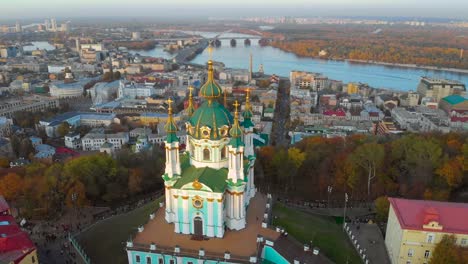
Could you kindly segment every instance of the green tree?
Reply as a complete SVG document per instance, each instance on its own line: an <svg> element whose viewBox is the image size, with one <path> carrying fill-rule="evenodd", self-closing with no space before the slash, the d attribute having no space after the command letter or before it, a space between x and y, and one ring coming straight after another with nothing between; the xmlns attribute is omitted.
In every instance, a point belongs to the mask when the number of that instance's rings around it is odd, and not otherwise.
<svg viewBox="0 0 468 264"><path fill-rule="evenodd" d="M382 197L379 197L374 201L376 213L376 217L377 221L382 222L383 222L387 221L388 217L389 209L390 204L388 200L388 197L384 196L380 196Z"/></svg>
<svg viewBox="0 0 468 264"><path fill-rule="evenodd" d="M120 80L121 78L121 74L118 70L117 72L114 72L113 75L113 80Z"/></svg>
<svg viewBox="0 0 468 264"><path fill-rule="evenodd" d="M14 135L10 137L10 143L12 147L12 150L16 157L20 157L20 150L21 140L18 136Z"/></svg>
<svg viewBox="0 0 468 264"><path fill-rule="evenodd" d="M21 141L19 148L19 153L20 157L24 157L26 158L30 155L28 154L34 153L34 148L30 139L26 138L23 138Z"/></svg>
<svg viewBox="0 0 468 264"><path fill-rule="evenodd" d="M70 124L67 122L63 122L58 126L57 130L57 134L58 133L60 137L64 137L66 135L70 132Z"/></svg>
<svg viewBox="0 0 468 264"><path fill-rule="evenodd" d="M371 143L366 143L357 147L351 155L352 162L360 167L367 172L367 195L369 200L371 193L371 183L373 179L377 176L377 173L383 164L384 158L384 150L383 146L377 143L373 142ZM359 174L352 174L356 176Z"/></svg>

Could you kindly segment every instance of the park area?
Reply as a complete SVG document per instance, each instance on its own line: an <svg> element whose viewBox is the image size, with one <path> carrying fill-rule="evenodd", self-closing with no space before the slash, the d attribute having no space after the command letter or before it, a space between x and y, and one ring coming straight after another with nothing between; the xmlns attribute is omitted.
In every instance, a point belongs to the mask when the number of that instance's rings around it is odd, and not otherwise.
<svg viewBox="0 0 468 264"><path fill-rule="evenodd" d="M282 227L291 235L302 243L307 244L311 243L313 247L318 247L322 253L326 255L331 260L336 263L344 263L355 264L362 263L357 253L345 234L342 229L341 221L336 221L336 218L320 215L316 215L299 210L287 207L280 203L275 203L273 210L274 220L273 225Z"/></svg>
<svg viewBox="0 0 468 264"><path fill-rule="evenodd" d="M159 202L163 200L163 196L132 211L103 220L77 236L77 240L91 259L93 263L109 263L122 264L128 262L125 249L124 251L126 241L134 236L137 231L138 226L146 224L149 219L149 215L159 207Z"/></svg>

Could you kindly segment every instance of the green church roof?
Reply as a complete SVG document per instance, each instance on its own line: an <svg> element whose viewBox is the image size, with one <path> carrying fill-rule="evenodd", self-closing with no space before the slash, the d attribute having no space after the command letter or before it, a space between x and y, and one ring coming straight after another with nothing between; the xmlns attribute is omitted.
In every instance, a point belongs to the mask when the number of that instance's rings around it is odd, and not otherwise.
<svg viewBox="0 0 468 264"><path fill-rule="evenodd" d="M199 139L204 138L200 129L203 127L207 127L211 129L209 139L221 139L222 136L219 130L220 127L226 126L230 127L232 123L233 118L229 111L221 104L216 101L211 102L206 101L197 109L189 120L190 125L194 127L193 131L189 131L190 135L195 138Z"/></svg>
<svg viewBox="0 0 468 264"><path fill-rule="evenodd" d="M211 168L207 167L201 168L197 168L193 166L190 166L184 169L183 169L181 177L177 181L174 185L174 188L179 189L183 187L183 186L196 180L201 183L207 186L213 190L213 192L223 193L225 190L227 183L226 183L228 171L226 168L223 168L218 170Z"/></svg>

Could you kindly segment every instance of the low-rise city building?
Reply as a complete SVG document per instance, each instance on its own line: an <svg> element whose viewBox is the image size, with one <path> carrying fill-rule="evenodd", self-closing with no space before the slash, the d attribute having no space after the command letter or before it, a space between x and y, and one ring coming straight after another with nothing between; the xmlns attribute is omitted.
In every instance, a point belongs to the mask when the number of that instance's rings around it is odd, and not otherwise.
<svg viewBox="0 0 468 264"><path fill-rule="evenodd" d="M111 134L107 134L100 132L94 132L92 131L84 136L81 140L82 140L82 149L85 151L99 151L104 143L111 143L114 150L121 149L123 145L127 144L129 141L129 134L126 132L122 132Z"/></svg>
<svg viewBox="0 0 468 264"><path fill-rule="evenodd" d="M385 241L385 243L392 264L420 264L429 263L435 247L440 242L444 235L454 235L456 238L456 244L463 247L468 246L468 223L463 220L468 218L468 204L418 200L411 200L396 198L389 198L390 204Z"/></svg>
<svg viewBox="0 0 468 264"><path fill-rule="evenodd" d="M28 112L36 112L43 111L47 109L54 109L59 107L59 100L54 98L47 97L43 96L35 95L34 96L30 96L18 98L0 100L0 116L4 116L10 118L17 112L25 111Z"/></svg>
<svg viewBox="0 0 468 264"><path fill-rule="evenodd" d="M58 137L57 129L62 123L67 122L71 127L75 128L79 126L98 127L105 127L110 125L113 123L121 123L114 113L105 113L83 112L68 112L63 114L62 114L46 120L42 120L39 122L39 126L44 128L46 133L48 137Z"/></svg>
<svg viewBox="0 0 468 264"><path fill-rule="evenodd" d="M64 136L64 140L65 146L71 149L80 149L82 148L81 143L81 138L79 133L75 132L72 132Z"/></svg>
<svg viewBox="0 0 468 264"><path fill-rule="evenodd" d="M466 89L465 84L457 81L452 80L440 79L436 79L427 77L423 77L420 82L417 88L417 92L419 93L421 97L427 97L434 98L435 102L439 102L443 98L450 95L454 94L458 94L462 96L466 96Z"/></svg>

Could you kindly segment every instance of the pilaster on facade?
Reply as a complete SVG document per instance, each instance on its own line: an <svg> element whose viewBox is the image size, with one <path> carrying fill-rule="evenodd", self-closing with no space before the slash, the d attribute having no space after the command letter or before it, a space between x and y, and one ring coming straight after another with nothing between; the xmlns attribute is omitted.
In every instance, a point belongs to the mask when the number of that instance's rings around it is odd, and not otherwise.
<svg viewBox="0 0 468 264"><path fill-rule="evenodd" d="M174 177L176 175L181 175L181 168L179 152L179 142L170 142L165 141L166 162L165 165L165 172L168 176L170 178Z"/></svg>
<svg viewBox="0 0 468 264"><path fill-rule="evenodd" d="M253 138L253 127L248 127L250 128L245 128L244 133L244 139L245 149L244 156L247 158L255 155L254 151Z"/></svg>
<svg viewBox="0 0 468 264"><path fill-rule="evenodd" d="M228 157L229 161L228 170L228 180L230 180L235 183L237 183L239 179L240 180L244 180L244 165L243 154L244 148L243 146L235 147L234 147L230 145L228 147Z"/></svg>

